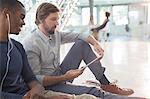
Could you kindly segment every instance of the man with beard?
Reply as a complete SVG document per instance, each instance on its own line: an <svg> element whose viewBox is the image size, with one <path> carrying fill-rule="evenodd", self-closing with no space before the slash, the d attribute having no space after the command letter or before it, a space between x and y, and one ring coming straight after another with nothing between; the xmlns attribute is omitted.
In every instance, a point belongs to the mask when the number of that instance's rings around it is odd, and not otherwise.
<svg viewBox="0 0 150 99"><path fill-rule="evenodd" d="M79 65L82 60L87 64L93 60L97 57L92 50L89 44L87 43L90 43L94 48L98 55L102 57L104 52L97 40L92 37L91 35L87 34L87 32L83 33L72 33L60 32L56 30L56 28L59 23L58 24L59 16L59 9L54 5L50 3L42 3L38 8L36 14L36 20L35 22L37 26L37 28L34 32L30 34L24 39L23 44L27 53L27 56L30 64L39 81L44 85L46 89L48 89L59 92L63 92L71 94L77 94L77 95L85 93L90 94L103 99L139 99L141 98L131 97L133 98L129 97L119 96L122 95L128 95L133 94L133 90L129 89L122 89L117 87L116 85L112 85L108 80L104 74L105 68L101 66L101 65L100 61L94 63L89 66L90 69L95 76L96 78L102 85L101 87L107 91L107 87L112 93L106 92L101 89L100 89L93 87L79 86L71 84L67 84L66 81L71 81L83 73L84 69L78 69ZM75 42L71 49L61 64L60 63L60 45L65 43L69 43L71 42ZM120 95L111 94L115 93Z"/></svg>
<svg viewBox="0 0 150 99"><path fill-rule="evenodd" d="M78 96L74 98L74 95L68 95L51 91L45 91L44 88L39 82L36 78L32 71L30 66L29 65L25 51L22 45L18 42L13 39L9 38L9 34L19 34L20 31L22 26L26 24L24 23L25 13L25 8L23 4L19 1L15 0L0 0L0 99L23 99L21 98L28 99L75 99L96 99L96 97L89 95L84 95ZM62 94L60 95L57 94Z"/></svg>

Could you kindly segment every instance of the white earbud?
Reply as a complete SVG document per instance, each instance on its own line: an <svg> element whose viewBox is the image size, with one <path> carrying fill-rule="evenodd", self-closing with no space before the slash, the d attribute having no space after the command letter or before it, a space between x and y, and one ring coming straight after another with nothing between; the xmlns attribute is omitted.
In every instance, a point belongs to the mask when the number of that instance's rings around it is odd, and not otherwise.
<svg viewBox="0 0 150 99"><path fill-rule="evenodd" d="M9 14L6 14L7 18L9 18Z"/></svg>
<svg viewBox="0 0 150 99"><path fill-rule="evenodd" d="M10 18L9 14L6 14L7 19L8 23L8 35L10 32Z"/></svg>

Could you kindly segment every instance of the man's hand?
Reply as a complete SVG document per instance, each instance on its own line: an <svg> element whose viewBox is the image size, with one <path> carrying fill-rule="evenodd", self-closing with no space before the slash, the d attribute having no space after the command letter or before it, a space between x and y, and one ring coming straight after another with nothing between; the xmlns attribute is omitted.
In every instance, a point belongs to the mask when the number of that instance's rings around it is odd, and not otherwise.
<svg viewBox="0 0 150 99"><path fill-rule="evenodd" d="M99 56L103 57L104 53L104 51L101 47L99 43L95 43L93 46L95 51L96 51Z"/></svg>
<svg viewBox="0 0 150 99"><path fill-rule="evenodd" d="M91 35L89 37L88 35L87 42L89 43L93 46L95 51L96 51L99 56L103 57L104 53L104 51L101 47L99 42Z"/></svg>
<svg viewBox="0 0 150 99"><path fill-rule="evenodd" d="M82 69L74 69L76 70L71 70L67 71L64 75L64 78L67 80L71 80L77 77L82 74L84 70Z"/></svg>
<svg viewBox="0 0 150 99"><path fill-rule="evenodd" d="M33 96L29 95L29 93L22 98L24 99L48 99L42 95L36 94Z"/></svg>
<svg viewBox="0 0 150 99"><path fill-rule="evenodd" d="M30 91L27 92L23 99L45 99L44 94L44 88L39 84L37 84L37 85L33 87Z"/></svg>

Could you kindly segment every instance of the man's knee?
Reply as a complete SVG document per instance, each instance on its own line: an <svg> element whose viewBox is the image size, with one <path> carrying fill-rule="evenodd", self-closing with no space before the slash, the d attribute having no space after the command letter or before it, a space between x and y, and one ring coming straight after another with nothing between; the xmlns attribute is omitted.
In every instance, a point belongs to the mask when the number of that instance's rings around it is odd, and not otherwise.
<svg viewBox="0 0 150 99"><path fill-rule="evenodd" d="M84 47L90 47L90 45L85 41L81 39L78 39L75 43L76 45Z"/></svg>

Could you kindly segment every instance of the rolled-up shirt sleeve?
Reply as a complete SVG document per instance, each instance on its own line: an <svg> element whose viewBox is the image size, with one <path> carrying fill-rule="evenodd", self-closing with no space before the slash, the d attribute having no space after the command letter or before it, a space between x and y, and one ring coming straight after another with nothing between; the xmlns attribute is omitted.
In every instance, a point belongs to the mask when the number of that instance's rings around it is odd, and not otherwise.
<svg viewBox="0 0 150 99"><path fill-rule="evenodd" d="M41 72L40 58L40 51L37 47L32 44L28 42L29 43L23 42L24 47L26 51L28 60L31 67L33 71L36 76L36 77L42 85L43 83L43 81L44 75L41 75L40 70Z"/></svg>
<svg viewBox="0 0 150 99"><path fill-rule="evenodd" d="M37 82L37 80L30 66L28 61L27 56L24 49L22 45L20 43L21 46L19 47L23 50L20 50L22 54L23 64L22 75L26 83L30 83L28 82L35 81L36 80Z"/></svg>
<svg viewBox="0 0 150 99"><path fill-rule="evenodd" d="M40 58L38 57L40 57L37 53L36 54L34 49L34 53L32 50L28 50L26 51L27 53L29 62L33 71L34 71L34 75L35 74L37 78L40 82L41 84L43 81L44 75L41 75L40 70L41 72Z"/></svg>
<svg viewBox="0 0 150 99"><path fill-rule="evenodd" d="M88 36L92 34L91 29L88 25L87 27L84 27L80 32L82 33L79 34L79 38L83 40L85 40L89 37Z"/></svg>
<svg viewBox="0 0 150 99"><path fill-rule="evenodd" d="M85 42L86 40L87 39L90 34L91 36L92 31L91 33L90 28L91 27L87 26L83 28L78 32L63 32L59 33L61 34L61 40L62 44L66 43L75 42L75 40L80 39L84 40Z"/></svg>

